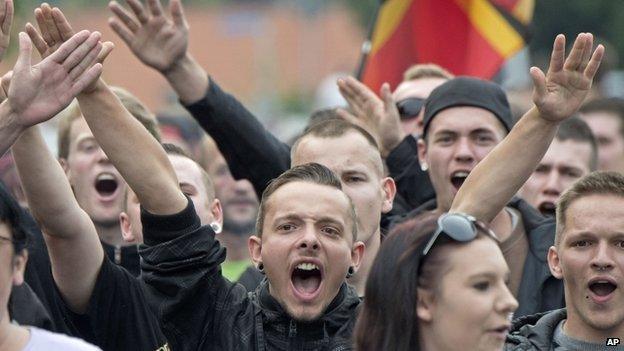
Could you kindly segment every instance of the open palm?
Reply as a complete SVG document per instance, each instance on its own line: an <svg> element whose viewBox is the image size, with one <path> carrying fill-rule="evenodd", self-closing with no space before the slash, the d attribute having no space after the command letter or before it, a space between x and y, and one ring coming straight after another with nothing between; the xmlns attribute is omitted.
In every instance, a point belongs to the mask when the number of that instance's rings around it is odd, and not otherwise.
<svg viewBox="0 0 624 351"><path fill-rule="evenodd" d="M139 0L126 0L132 10L136 18L131 15L129 11L120 6L117 2L112 1L109 7L116 16L109 19L110 26L130 48L135 55L145 64L161 72L166 72L180 59L186 54L188 43L188 26L179 0L172 0L170 4L171 20L164 15L160 0L147 0L148 12Z"/></svg>
<svg viewBox="0 0 624 351"><path fill-rule="evenodd" d="M31 65L32 43L26 33L19 33L20 53L13 71L12 81L7 92L7 100L12 111L18 116L20 124L26 127L42 122L52 117L68 105L74 97L88 85L98 78L102 69L100 64L92 65L101 49L99 41L100 35L96 32L81 31L75 35L51 55L36 65Z"/></svg>
<svg viewBox="0 0 624 351"><path fill-rule="evenodd" d="M592 54L593 36L588 33L581 33L576 39L569 56L565 58L565 37L561 34L555 39L549 68L546 74L534 66L530 72L535 86L533 97L534 102L543 117L554 122L561 121L569 117L578 110L591 88L593 79L598 69L604 53L604 47L600 44Z"/></svg>

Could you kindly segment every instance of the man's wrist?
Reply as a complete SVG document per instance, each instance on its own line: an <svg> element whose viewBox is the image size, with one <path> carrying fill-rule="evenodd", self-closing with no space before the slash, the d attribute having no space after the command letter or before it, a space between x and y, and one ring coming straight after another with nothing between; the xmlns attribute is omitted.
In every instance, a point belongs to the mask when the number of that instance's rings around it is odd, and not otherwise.
<svg viewBox="0 0 624 351"><path fill-rule="evenodd" d="M168 69L161 72L176 92L183 103L188 104L198 101L204 96L209 84L208 78L206 73L203 69L188 52Z"/></svg>
<svg viewBox="0 0 624 351"><path fill-rule="evenodd" d="M3 136L13 136L16 138L28 127L23 125L19 121L19 113L13 110L10 104L9 99L5 99L0 105L0 129L4 130Z"/></svg>

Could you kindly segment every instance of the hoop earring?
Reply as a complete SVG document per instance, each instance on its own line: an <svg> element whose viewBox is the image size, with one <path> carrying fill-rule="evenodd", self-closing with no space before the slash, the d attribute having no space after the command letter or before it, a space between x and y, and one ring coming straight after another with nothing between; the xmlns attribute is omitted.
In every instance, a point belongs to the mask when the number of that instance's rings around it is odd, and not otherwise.
<svg viewBox="0 0 624 351"><path fill-rule="evenodd" d="M257 269L258 269L260 273L264 275L265 274L264 267L263 263L261 262L260 262L257 267Z"/></svg>

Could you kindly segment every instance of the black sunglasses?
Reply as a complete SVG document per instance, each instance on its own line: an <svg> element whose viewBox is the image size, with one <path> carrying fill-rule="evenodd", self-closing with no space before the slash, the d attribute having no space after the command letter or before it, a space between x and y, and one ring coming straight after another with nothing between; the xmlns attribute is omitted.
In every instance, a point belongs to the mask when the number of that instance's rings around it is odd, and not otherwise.
<svg viewBox="0 0 624 351"><path fill-rule="evenodd" d="M396 105L401 120L413 119L413 118L417 117L424 104L425 100L420 98L413 97L411 98L407 98L397 102Z"/></svg>
<svg viewBox="0 0 624 351"><path fill-rule="evenodd" d="M437 219L438 227L436 231L430 239L422 252L423 257L426 256L435 243L440 234L445 234L453 240L461 242L466 242L476 239L479 230L487 234L497 242L499 242L499 240L493 231L485 224L472 216L460 213L445 213Z"/></svg>

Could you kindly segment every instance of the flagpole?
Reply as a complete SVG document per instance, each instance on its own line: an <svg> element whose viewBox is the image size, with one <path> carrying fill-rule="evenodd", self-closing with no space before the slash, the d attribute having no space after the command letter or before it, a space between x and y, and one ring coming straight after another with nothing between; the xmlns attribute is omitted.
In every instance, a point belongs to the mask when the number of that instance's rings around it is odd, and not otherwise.
<svg viewBox="0 0 624 351"><path fill-rule="evenodd" d="M363 43L361 49L361 54L359 63L355 75L356 79L361 80L364 69L366 65L367 60L372 47L372 39L376 25L377 20L381 7L386 0L379 0L371 19L369 23L368 29L367 38Z"/></svg>

